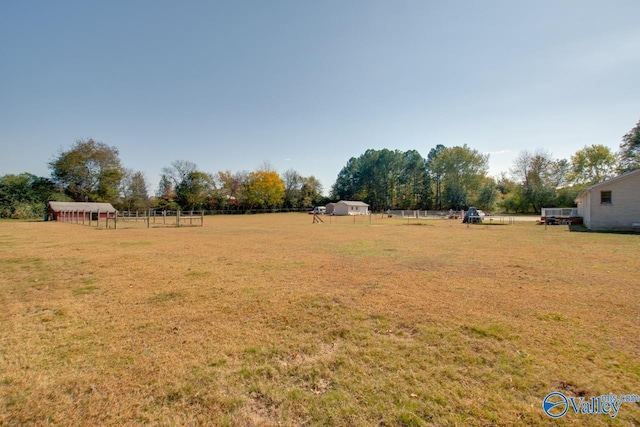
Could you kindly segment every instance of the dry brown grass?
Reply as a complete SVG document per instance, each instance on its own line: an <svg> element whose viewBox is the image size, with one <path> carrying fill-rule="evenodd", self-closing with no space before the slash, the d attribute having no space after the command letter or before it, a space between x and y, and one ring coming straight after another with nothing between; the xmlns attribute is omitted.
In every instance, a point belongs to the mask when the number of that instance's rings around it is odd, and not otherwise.
<svg viewBox="0 0 640 427"><path fill-rule="evenodd" d="M444 220L407 225L405 221L342 218L329 224L312 224L310 216L298 214L206 217L205 227L99 230L77 225L54 223L0 222L0 424L119 425L150 424L181 425L556 425L541 410L542 397L555 390L571 395L640 394L640 235L570 233L565 226L545 228L525 223L508 226L471 226ZM569 425L640 425L640 405L625 403L616 419L568 413L561 421Z"/></svg>

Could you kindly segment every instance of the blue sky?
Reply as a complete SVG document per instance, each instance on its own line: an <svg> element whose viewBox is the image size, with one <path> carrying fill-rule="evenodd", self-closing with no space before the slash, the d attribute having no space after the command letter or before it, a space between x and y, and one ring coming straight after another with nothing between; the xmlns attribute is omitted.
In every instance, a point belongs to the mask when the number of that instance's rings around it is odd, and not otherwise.
<svg viewBox="0 0 640 427"><path fill-rule="evenodd" d="M49 177L48 162L60 149L68 149L77 139L92 138L118 148L124 166L144 172L153 189L157 186L161 169L175 160L191 160L204 172L255 170L268 161L280 174L289 168L320 179L327 193L345 162L369 149L416 149L424 156L438 144L450 146L466 144L490 156L490 175L508 170L521 150L543 148L557 158L568 158L584 145L603 144L617 150L621 139L640 119L640 1L355 1L29 1L7 0L0 2L0 174L28 172Z"/></svg>

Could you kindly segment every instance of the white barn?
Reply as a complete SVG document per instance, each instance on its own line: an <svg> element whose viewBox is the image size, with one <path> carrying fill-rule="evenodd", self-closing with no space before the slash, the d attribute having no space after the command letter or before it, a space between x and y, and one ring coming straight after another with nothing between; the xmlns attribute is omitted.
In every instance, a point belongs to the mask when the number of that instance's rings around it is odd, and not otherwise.
<svg viewBox="0 0 640 427"><path fill-rule="evenodd" d="M340 201L334 204L333 211L333 215L366 215L369 213L368 210L369 205L361 201Z"/></svg>
<svg viewBox="0 0 640 427"><path fill-rule="evenodd" d="M640 169L623 174L612 179L585 188L578 196L576 200L578 207L578 215L582 217L584 225L591 230L625 230L636 229L640 227Z"/></svg>

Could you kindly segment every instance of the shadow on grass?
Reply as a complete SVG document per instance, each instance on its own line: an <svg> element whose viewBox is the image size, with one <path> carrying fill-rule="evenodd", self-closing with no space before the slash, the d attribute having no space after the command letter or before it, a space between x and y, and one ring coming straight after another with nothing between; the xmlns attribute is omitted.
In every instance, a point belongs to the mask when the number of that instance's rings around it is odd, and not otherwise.
<svg viewBox="0 0 640 427"><path fill-rule="evenodd" d="M500 222L483 222L481 223L474 223L468 224L469 227L482 226L501 226L512 225L512 224ZM468 225L465 223L460 223L462 224L466 226Z"/></svg>
<svg viewBox="0 0 640 427"><path fill-rule="evenodd" d="M621 234L640 235L640 230L589 230L585 225L582 224L578 225L569 225L569 232L585 232L590 233L611 234Z"/></svg>

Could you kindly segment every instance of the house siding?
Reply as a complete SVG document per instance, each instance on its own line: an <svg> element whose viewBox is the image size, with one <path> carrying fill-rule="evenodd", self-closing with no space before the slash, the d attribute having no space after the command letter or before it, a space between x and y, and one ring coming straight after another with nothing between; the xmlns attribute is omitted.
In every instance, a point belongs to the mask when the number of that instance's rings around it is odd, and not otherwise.
<svg viewBox="0 0 640 427"><path fill-rule="evenodd" d="M578 200L579 212L583 217L584 224L591 230L622 230L633 229L632 224L640 222L640 170L639 173L634 173L594 186L583 193ZM601 204L601 192L611 191L611 204Z"/></svg>
<svg viewBox="0 0 640 427"><path fill-rule="evenodd" d="M335 204L333 214L338 216L343 215L364 215L368 214L368 205L360 203L355 204L348 202L342 202L342 201Z"/></svg>
<svg viewBox="0 0 640 427"><path fill-rule="evenodd" d="M587 192L584 197L578 201L578 213L583 219L583 224L589 229L591 225L591 214L590 205L591 193Z"/></svg>

